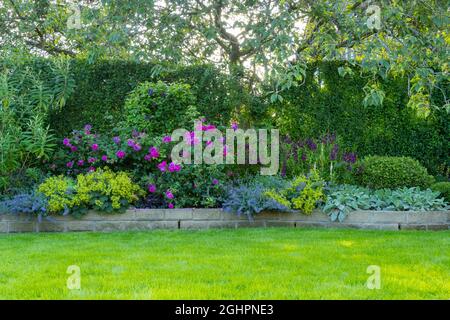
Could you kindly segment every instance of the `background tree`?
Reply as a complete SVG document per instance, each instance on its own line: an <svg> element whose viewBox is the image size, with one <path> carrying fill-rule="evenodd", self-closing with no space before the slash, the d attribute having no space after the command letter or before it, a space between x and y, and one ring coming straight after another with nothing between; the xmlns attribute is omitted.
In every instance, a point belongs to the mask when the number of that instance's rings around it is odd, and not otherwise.
<svg viewBox="0 0 450 320"><path fill-rule="evenodd" d="M5 0L0 5L0 41L3 51L13 48L25 48L34 54L82 56L92 61L102 57L117 57L130 59L174 62L184 64L212 62L239 80L243 87L261 93L262 85L270 84L272 91L263 91L274 100L281 99L283 90L302 83L307 62L314 60L345 60L348 66L358 64L367 75L366 96L363 102L366 106L382 104L384 95L378 81L390 75L407 77L409 81L409 105L418 108L431 108L431 95L437 91L442 97L443 107L449 109L448 92L448 2L438 0L417 0L407 1L385 0L375 1L341 0L186 0L78 1L81 25L79 29L66 23L78 12L68 1L53 1ZM352 69L343 65L337 72L344 76Z"/></svg>

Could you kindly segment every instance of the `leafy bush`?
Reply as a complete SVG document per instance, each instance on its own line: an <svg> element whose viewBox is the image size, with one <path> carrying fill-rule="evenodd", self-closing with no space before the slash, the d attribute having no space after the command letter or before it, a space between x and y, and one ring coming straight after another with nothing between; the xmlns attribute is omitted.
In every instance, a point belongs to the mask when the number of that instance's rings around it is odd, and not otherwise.
<svg viewBox="0 0 450 320"><path fill-rule="evenodd" d="M50 110L59 110L63 107L68 96L73 92L74 87L67 59L57 59L44 63L48 69L48 73L43 73L30 69L24 68L12 59L1 59L0 65L0 191L4 193L10 193L12 189L16 189L23 186L13 184L21 179L10 179L14 176L23 175L28 168L34 168L39 166L44 162L48 160L53 151L55 138L48 124L48 117Z"/></svg>
<svg viewBox="0 0 450 320"><path fill-rule="evenodd" d="M271 189L266 192L265 195L274 200L283 206L289 209L296 209L305 214L311 214L314 208L318 205L320 201L324 199L324 194L323 190L324 184L316 170L312 170L308 175L301 175L293 179L288 186L279 190Z"/></svg>
<svg viewBox="0 0 450 320"><path fill-rule="evenodd" d="M430 188L431 189L434 191L440 192L441 196L444 197L447 202L450 202L450 182L446 181L441 181L443 182L438 182L432 185Z"/></svg>
<svg viewBox="0 0 450 320"><path fill-rule="evenodd" d="M11 213L15 214L24 213L32 214L36 215L40 217L47 215L47 202L45 197L41 194L33 191L34 192L28 193L18 194L12 197L11 199L0 202L0 213Z"/></svg>
<svg viewBox="0 0 450 320"><path fill-rule="evenodd" d="M272 199L264 194L270 189L278 189L286 186L286 181L276 176L260 176L250 180L244 181L240 181L234 186L229 186L223 204L223 209L228 212L236 212L238 215L245 214L251 219L253 215L265 210L287 211L287 208L273 199Z"/></svg>
<svg viewBox="0 0 450 320"><path fill-rule="evenodd" d="M142 190L130 178L127 173L123 172L114 173L107 169L103 170L99 169L98 171L78 175L76 181L68 177L60 176L51 177L44 181L37 189L46 196L48 200L48 211L52 213L61 213L68 214L69 212L75 215L79 215L90 209L109 212L116 211L123 211L138 199L138 196L142 194Z"/></svg>
<svg viewBox="0 0 450 320"><path fill-rule="evenodd" d="M228 178L224 172L224 165L193 165L185 165L177 172L164 171L154 172L142 177L140 184L147 187L147 190L151 190L147 199L147 203L152 207L157 204L161 207L166 207L170 206L179 207L200 207L207 208L219 206L224 193L224 189ZM167 190L173 195L173 198L167 198ZM152 203L148 203L151 198Z"/></svg>
<svg viewBox="0 0 450 320"><path fill-rule="evenodd" d="M194 119L199 116L195 107L195 98L187 84L175 83L169 85L159 80L157 83L146 82L139 84L137 88L130 93L126 99L124 109L126 126L146 133L152 137L167 134L171 134L174 129L181 128L185 128L192 125Z"/></svg>
<svg viewBox="0 0 450 320"><path fill-rule="evenodd" d="M224 123L228 122L235 106L242 105L243 96L231 85L237 81L222 73L214 65L172 65L159 62L142 62L119 59L97 60L93 63L87 59L74 59L70 62L76 85L76 89L68 100L63 112L52 113L51 124L59 137L69 134L72 128L80 127L89 122L101 133L109 132L114 129L119 121L123 120L125 97L143 81L156 81L161 80L167 83L174 82L190 84L192 92L196 98L196 107L200 113L210 119ZM47 68L41 68L43 74L49 73ZM40 67L37 57L32 62Z"/></svg>
<svg viewBox="0 0 450 320"><path fill-rule="evenodd" d="M370 156L365 158L360 162L361 169L358 175L358 182L363 186L375 189L388 188L413 187L418 187L425 188L430 186L434 180L432 176L428 174L427 169L422 166L417 160L409 157Z"/></svg>
<svg viewBox="0 0 450 320"><path fill-rule="evenodd" d="M372 190L361 187L349 185L342 185L332 189L327 196L327 199L323 207L323 211L329 215L332 221L343 221L348 213L355 210L399 211L406 211L410 210L419 211L444 210L449 208L442 197L441 199L438 192L434 192L429 189L425 190L421 190L418 188L403 188L394 190L388 189Z"/></svg>

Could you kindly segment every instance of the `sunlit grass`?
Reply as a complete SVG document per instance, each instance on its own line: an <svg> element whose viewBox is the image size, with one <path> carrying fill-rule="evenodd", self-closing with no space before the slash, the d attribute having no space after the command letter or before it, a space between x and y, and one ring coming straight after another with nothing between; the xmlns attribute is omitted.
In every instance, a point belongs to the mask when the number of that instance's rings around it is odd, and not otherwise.
<svg viewBox="0 0 450 320"><path fill-rule="evenodd" d="M343 230L315 230L274 228L266 229L213 230L197 231L165 231L110 233L24 234L0 236L0 298L7 299L424 299L450 299L450 232L394 232ZM71 265L78 265L81 269L81 290L67 290L67 268ZM369 290L365 284L369 276L366 272L368 265L377 265L381 267L381 289Z"/></svg>

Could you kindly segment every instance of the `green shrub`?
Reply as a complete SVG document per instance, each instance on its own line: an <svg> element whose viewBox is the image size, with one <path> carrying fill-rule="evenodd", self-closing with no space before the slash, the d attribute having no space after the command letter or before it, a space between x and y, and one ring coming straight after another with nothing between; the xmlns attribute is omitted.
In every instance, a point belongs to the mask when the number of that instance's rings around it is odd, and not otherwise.
<svg viewBox="0 0 450 320"><path fill-rule="evenodd" d="M289 209L296 209L307 215L311 214L320 201L324 199L324 194L323 190L324 184L316 170L312 170L309 175L301 175L295 178L290 182L289 186L280 190L276 190L272 189L267 191L264 195L274 200L281 205Z"/></svg>
<svg viewBox="0 0 450 320"><path fill-rule="evenodd" d="M48 178L38 187L38 191L47 197L48 205L48 211L51 213L60 213L78 215L84 213L89 209L91 209L108 212L125 210L130 204L135 202L142 193L142 191L136 183L135 185L126 172L115 173L107 169L104 170L100 169L98 171L78 175L76 180L61 175Z"/></svg>
<svg viewBox="0 0 450 320"><path fill-rule="evenodd" d="M444 210L448 209L448 205L440 196L438 192L434 192L430 189L424 190L417 188L403 188L394 190L388 189L373 190L351 185L340 185L333 188L328 192L326 201L322 210L329 215L332 221L343 221L348 213L359 209L364 210L389 211L421 211Z"/></svg>
<svg viewBox="0 0 450 320"><path fill-rule="evenodd" d="M427 188L433 183L434 178L428 174L427 169L420 164L417 160L409 157L370 156L365 158L359 163L360 169L357 179L359 184L374 189L389 188L393 189L403 187L416 187Z"/></svg>
<svg viewBox="0 0 450 320"><path fill-rule="evenodd" d="M223 207L224 211L236 213L239 215L245 214L251 220L252 216L265 210L276 211L285 211L289 209L265 194L269 190L277 190L286 188L288 181L278 176L255 176L253 177L240 180L236 185L230 185L224 198Z"/></svg>
<svg viewBox="0 0 450 320"><path fill-rule="evenodd" d="M138 85L136 89L129 94L125 102L124 113L125 111L125 125L130 128L145 132L151 136L158 136L171 133L174 129L181 128L188 128L193 126L193 120L199 115L195 107L195 99L188 84L174 83L169 85L159 80L157 83L145 82Z"/></svg>
<svg viewBox="0 0 450 320"><path fill-rule="evenodd" d="M446 201L450 203L450 182L446 181L442 182L438 182L430 186L432 187L430 187L433 191L437 191L440 192L440 195L445 198Z"/></svg>

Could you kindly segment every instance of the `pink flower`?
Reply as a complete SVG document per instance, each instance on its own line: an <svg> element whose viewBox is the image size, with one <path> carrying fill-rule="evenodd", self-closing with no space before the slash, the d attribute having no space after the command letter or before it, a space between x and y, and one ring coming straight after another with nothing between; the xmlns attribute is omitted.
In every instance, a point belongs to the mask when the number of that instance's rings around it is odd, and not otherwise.
<svg viewBox="0 0 450 320"><path fill-rule="evenodd" d="M108 159L107 155L103 155L101 158L102 161L106 162Z"/></svg>
<svg viewBox="0 0 450 320"><path fill-rule="evenodd" d="M97 169L96 168L92 166L88 168L88 172L93 172Z"/></svg>
<svg viewBox="0 0 450 320"><path fill-rule="evenodd" d="M167 190L165 193L166 197L169 199L173 199L174 197L174 196L170 190Z"/></svg>
<svg viewBox="0 0 450 320"><path fill-rule="evenodd" d="M157 166L161 172L162 172L166 171L167 163L168 162L164 161L162 162Z"/></svg>
<svg viewBox="0 0 450 320"><path fill-rule="evenodd" d="M163 143L170 143L172 141L171 136L164 136L162 140Z"/></svg>
<svg viewBox="0 0 450 320"><path fill-rule="evenodd" d="M68 138L64 138L63 141L63 145L68 146L69 148L70 144L70 139Z"/></svg>
<svg viewBox="0 0 450 320"><path fill-rule="evenodd" d="M213 179L212 182L213 185L216 185L220 182L216 179Z"/></svg>
<svg viewBox="0 0 450 320"><path fill-rule="evenodd" d="M206 146L208 146L212 144L214 142L210 141L207 141L206 144Z"/></svg>
<svg viewBox="0 0 450 320"><path fill-rule="evenodd" d="M173 209L174 207L173 203L169 203L168 206L168 208Z"/></svg>
<svg viewBox="0 0 450 320"><path fill-rule="evenodd" d="M71 146L71 151L73 152L75 152L79 149L75 146Z"/></svg>
<svg viewBox="0 0 450 320"><path fill-rule="evenodd" d="M123 150L119 150L118 152L117 150L116 156L120 159L124 158L126 154Z"/></svg>
<svg viewBox="0 0 450 320"><path fill-rule="evenodd" d="M80 159L79 161L78 159L77 165L79 166L83 166L84 164L84 160Z"/></svg>
<svg viewBox="0 0 450 320"><path fill-rule="evenodd" d="M217 128L213 125L209 124L210 125L203 126L203 130L206 131L212 130Z"/></svg>
<svg viewBox="0 0 450 320"><path fill-rule="evenodd" d="M170 163L168 168L170 172L176 172L180 171L181 167L179 164L174 164L176 163L172 162Z"/></svg>
<svg viewBox="0 0 450 320"><path fill-rule="evenodd" d="M148 187L148 191L151 193L157 192L156 191L156 186L154 184L150 184Z"/></svg>
<svg viewBox="0 0 450 320"><path fill-rule="evenodd" d="M238 128L238 124L235 122L233 122L231 126L231 127L235 132Z"/></svg>
<svg viewBox="0 0 450 320"><path fill-rule="evenodd" d="M68 168L72 168L74 163L73 161L70 161L66 163L66 165Z"/></svg>
<svg viewBox="0 0 450 320"><path fill-rule="evenodd" d="M88 163L93 163L97 161L97 159L93 157L91 157L88 159Z"/></svg>
<svg viewBox="0 0 450 320"><path fill-rule="evenodd" d="M151 155L150 154L146 154L144 157L144 160L149 161L152 159Z"/></svg>
<svg viewBox="0 0 450 320"><path fill-rule="evenodd" d="M97 151L99 148L98 144L93 144L91 147L91 148L93 151Z"/></svg>
<svg viewBox="0 0 450 320"><path fill-rule="evenodd" d="M152 158L158 158L160 155L158 149L156 147L152 147L149 149L149 153Z"/></svg>

